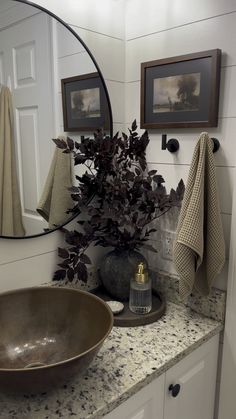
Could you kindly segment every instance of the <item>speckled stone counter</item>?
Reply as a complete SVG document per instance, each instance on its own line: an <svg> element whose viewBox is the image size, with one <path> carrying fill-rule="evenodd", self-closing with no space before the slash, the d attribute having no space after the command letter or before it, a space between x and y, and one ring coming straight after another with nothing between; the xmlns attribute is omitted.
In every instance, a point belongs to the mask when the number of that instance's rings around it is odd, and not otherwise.
<svg viewBox="0 0 236 419"><path fill-rule="evenodd" d="M111 334L83 377L78 378L52 392L39 395L23 396L12 396L0 395L0 418L7 419L15 418L20 419L55 419L62 418L67 419L71 417L82 419L101 418L176 363L203 343L222 330L222 325L214 320L202 316L183 306L178 306L172 303L168 303L166 315L155 323L146 326L131 328L114 328Z"/></svg>

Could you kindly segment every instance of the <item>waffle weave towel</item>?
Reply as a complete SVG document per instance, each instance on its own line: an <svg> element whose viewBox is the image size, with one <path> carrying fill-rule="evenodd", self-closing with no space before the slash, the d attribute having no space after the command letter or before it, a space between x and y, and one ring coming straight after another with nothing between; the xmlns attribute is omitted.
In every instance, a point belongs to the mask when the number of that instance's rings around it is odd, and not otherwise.
<svg viewBox="0 0 236 419"><path fill-rule="evenodd" d="M0 235L5 236L9 236L20 237L25 235L25 230L23 224L22 213L19 188L17 176L17 166L15 153L14 136L14 126L13 113L12 96L8 87L2 86L0 96Z"/></svg>
<svg viewBox="0 0 236 419"><path fill-rule="evenodd" d="M71 216L71 214L66 214L67 210L73 208L73 201L71 197L71 193L68 189L72 187L72 178L71 155L66 153L63 153L61 149L56 148L51 165L41 197L37 207L37 211L48 223L48 227L51 229L64 224ZM61 137L57 137L63 139L62 135Z"/></svg>
<svg viewBox="0 0 236 419"><path fill-rule="evenodd" d="M189 296L193 289L197 290L201 295L208 295L216 276L221 270L225 261L225 247L218 195L217 186L215 164L214 166L213 146L212 141L207 133L202 133L196 145L191 164L177 229L176 240L174 244L173 255L176 268L180 278L179 287L180 297L184 299Z"/></svg>

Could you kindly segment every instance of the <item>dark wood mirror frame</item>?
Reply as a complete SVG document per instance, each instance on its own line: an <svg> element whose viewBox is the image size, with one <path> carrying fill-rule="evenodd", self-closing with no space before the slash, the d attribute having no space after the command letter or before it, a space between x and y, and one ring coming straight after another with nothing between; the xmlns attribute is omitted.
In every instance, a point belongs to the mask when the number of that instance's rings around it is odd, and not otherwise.
<svg viewBox="0 0 236 419"><path fill-rule="evenodd" d="M37 4L27 0L13 0L13 1L31 6L36 8L43 12L47 13L50 16L55 19L71 32L77 39L81 44L88 54L92 61L101 80L107 102L107 106L109 115L110 131L110 136L114 135L113 134L113 120L111 104L106 84L104 78L100 69L93 55L82 39L80 37L69 25L60 18L53 13L47 9ZM59 230L70 222L77 217L80 213L76 213L63 224L59 226L52 230L48 230L38 234L21 237L7 236L0 236L0 238L9 239L13 239L17 240L28 239L34 238L46 235L54 232L55 231Z"/></svg>

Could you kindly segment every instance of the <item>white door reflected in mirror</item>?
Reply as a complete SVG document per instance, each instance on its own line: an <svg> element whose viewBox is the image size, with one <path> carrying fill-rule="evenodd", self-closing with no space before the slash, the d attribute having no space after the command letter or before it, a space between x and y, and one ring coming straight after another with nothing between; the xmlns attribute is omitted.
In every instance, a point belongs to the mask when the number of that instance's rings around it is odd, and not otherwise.
<svg viewBox="0 0 236 419"><path fill-rule="evenodd" d="M0 155L0 159L3 163L3 174L0 186L0 203L3 208L9 208L13 211L5 210L5 214L0 214L0 236L13 237L38 235L49 229L53 229L66 223L71 216L65 212L74 205L67 190L74 182L75 172L71 156L57 151L52 139L62 135L78 139L83 135L92 135L96 128L110 128L108 123L100 119L102 112L100 108L105 106L106 120L110 120L106 94L95 65L85 48L69 29L47 13L33 6L12 0L3 0L0 6L0 78L1 88L0 95L4 92L5 86L9 88L12 100L13 122L11 137L14 146L10 156ZM6 175L14 161L15 156L16 183L11 194L3 192L7 189ZM16 212L21 218L25 233L13 226L8 214ZM5 149L10 139L3 134L0 138L0 150ZM21 207L11 204L19 193ZM0 118L3 130L6 131L4 119L1 115L2 109L0 109ZM80 103L75 103L72 98L80 96ZM78 78L78 82L70 83L70 78ZM99 88L101 93L96 95L96 104L94 100L94 90L97 94ZM63 89L64 93L62 98L61 80L64 80ZM88 77L96 72L97 77ZM76 113L75 106L81 106Z"/></svg>

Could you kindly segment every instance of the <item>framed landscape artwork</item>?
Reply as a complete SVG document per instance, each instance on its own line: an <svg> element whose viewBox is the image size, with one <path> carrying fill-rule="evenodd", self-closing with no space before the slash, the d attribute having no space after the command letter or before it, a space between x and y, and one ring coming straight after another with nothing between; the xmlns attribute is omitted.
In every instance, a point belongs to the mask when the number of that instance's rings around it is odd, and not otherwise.
<svg viewBox="0 0 236 419"><path fill-rule="evenodd" d="M93 131L100 128L105 129L109 128L109 115L106 98L99 74L97 72L68 78L61 80L62 94L63 113L64 127L64 131L68 132L73 131Z"/></svg>
<svg viewBox="0 0 236 419"><path fill-rule="evenodd" d="M142 63L141 66L141 128L163 128L194 127L215 127L218 123L218 110L220 78L221 49L207 51L175 57Z"/></svg>

